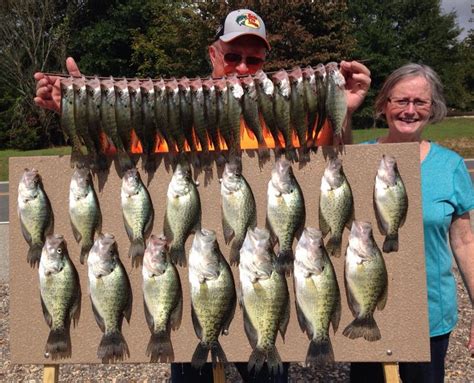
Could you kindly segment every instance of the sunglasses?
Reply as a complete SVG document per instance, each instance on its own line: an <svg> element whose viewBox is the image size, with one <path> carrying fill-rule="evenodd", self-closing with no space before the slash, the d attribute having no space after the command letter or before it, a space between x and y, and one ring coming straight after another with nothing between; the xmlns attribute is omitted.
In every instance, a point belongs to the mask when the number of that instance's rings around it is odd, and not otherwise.
<svg viewBox="0 0 474 383"><path fill-rule="evenodd" d="M244 58L242 55L234 53L226 53L224 56L224 60L229 64L235 65L241 62L245 59L245 62L247 66L256 66L261 65L264 63L264 59L258 57L250 56Z"/></svg>

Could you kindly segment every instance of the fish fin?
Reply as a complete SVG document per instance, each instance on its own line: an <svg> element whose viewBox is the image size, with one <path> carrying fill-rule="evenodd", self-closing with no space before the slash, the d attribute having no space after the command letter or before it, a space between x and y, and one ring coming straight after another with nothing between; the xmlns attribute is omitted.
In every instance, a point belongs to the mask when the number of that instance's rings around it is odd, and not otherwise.
<svg viewBox="0 0 474 383"><path fill-rule="evenodd" d="M180 297L178 303L174 309L171 314L170 319L171 329L175 330L179 329L182 320L183 302L182 293L180 288Z"/></svg>
<svg viewBox="0 0 474 383"><path fill-rule="evenodd" d="M193 326L197 337L200 339L202 339L202 327L197 316L193 305L191 305L191 313Z"/></svg>
<svg viewBox="0 0 474 383"><path fill-rule="evenodd" d="M311 339L313 335L312 332L311 328L308 324L305 316L297 300L295 301L296 307L297 317L298 323L302 332L307 334L308 338Z"/></svg>
<svg viewBox="0 0 474 383"><path fill-rule="evenodd" d="M163 225L163 233L169 243L173 242L174 237L171 228L169 221L168 214L166 211L165 214Z"/></svg>
<svg viewBox="0 0 474 383"><path fill-rule="evenodd" d="M97 170L100 171L106 171L108 168L108 163L107 156L103 153L98 152L96 160Z"/></svg>
<svg viewBox="0 0 474 383"><path fill-rule="evenodd" d="M128 346L121 332L113 332L111 333L106 333L103 335L98 348L97 354L98 358L102 360L103 363L106 363L110 361L123 360L125 356L129 357L129 351Z"/></svg>
<svg viewBox="0 0 474 383"><path fill-rule="evenodd" d="M252 352L249 359L248 365L248 369L249 373L252 369L255 369L255 374L258 374L266 359L269 375L274 376L279 375L283 373L283 365L281 359L277 350L274 345L268 350L263 350L257 347Z"/></svg>
<svg viewBox="0 0 474 383"><path fill-rule="evenodd" d="M95 319L97 324L102 332L105 332L105 324L103 319L100 315L95 307L94 303L92 302L92 308L94 316ZM92 299L90 300L92 301Z"/></svg>
<svg viewBox="0 0 474 383"><path fill-rule="evenodd" d="M336 307L335 308L331 316L330 321L331 321L334 333L336 333L337 330L340 322L341 314L341 302L339 288L337 287Z"/></svg>
<svg viewBox="0 0 474 383"><path fill-rule="evenodd" d="M340 257L341 255L341 244L342 240L341 236L337 236L333 234L332 235L327 243L326 248L327 252L332 256L336 257Z"/></svg>
<svg viewBox="0 0 474 383"><path fill-rule="evenodd" d="M28 251L27 256L27 260L31 267L35 267L35 265L39 264L41 256L43 245L44 244L40 244L36 243L31 245Z"/></svg>
<svg viewBox="0 0 474 383"><path fill-rule="evenodd" d="M145 317L148 327L151 330L149 331L153 331L154 325L154 319L150 312L146 303L145 299L143 300L144 304L144 311ZM148 357L148 352L147 355Z"/></svg>
<svg viewBox="0 0 474 383"><path fill-rule="evenodd" d="M284 342L285 340L285 336L289 321L290 317L290 307L289 302L287 296L287 302L286 302L283 315L279 325L279 331L283 340Z"/></svg>
<svg viewBox="0 0 474 383"><path fill-rule="evenodd" d="M171 341L169 332L162 331L157 333L152 333L147 347L146 354L148 356L150 356L150 362L154 363L158 362L163 363L169 363L174 361L174 352L173 347Z"/></svg>
<svg viewBox="0 0 474 383"><path fill-rule="evenodd" d="M218 362L223 363L227 363L227 359L225 353L220 344L219 341L216 341L211 343L211 349L210 347L211 354L211 358L213 367L215 368Z"/></svg>
<svg viewBox="0 0 474 383"><path fill-rule="evenodd" d="M132 260L137 259L143 256L145 250L145 246L144 239L142 238L136 238L131 242L129 250L129 256Z"/></svg>
<svg viewBox="0 0 474 383"><path fill-rule="evenodd" d="M134 167L133 161L132 160L126 151L122 150L123 151L118 150L116 155L117 161L118 159L119 167L121 172L124 173L128 170Z"/></svg>
<svg viewBox="0 0 474 383"><path fill-rule="evenodd" d="M388 234L385 238L383 245L383 252L388 253L393 252L397 252L399 247L398 236L398 232L397 232L393 234Z"/></svg>
<svg viewBox="0 0 474 383"><path fill-rule="evenodd" d="M89 241L85 241L85 240L81 243L80 262L82 264L84 264L85 259L88 257L89 252L93 245L93 242L88 240Z"/></svg>
<svg viewBox="0 0 474 383"><path fill-rule="evenodd" d="M52 325L52 318L45 304L42 296L40 294L41 301L41 305L44 318L48 326L51 327Z"/></svg>
<svg viewBox="0 0 474 383"><path fill-rule="evenodd" d="M70 354L71 347L70 342L70 336L68 330L65 328L60 328L58 329L52 329L49 333L48 338L46 344L45 351L53 356L53 360L58 356L62 356L64 357Z"/></svg>
<svg viewBox="0 0 474 383"><path fill-rule="evenodd" d="M146 158L145 167L145 171L148 173L153 173L156 171L157 167L156 157L154 155L150 154L148 154Z"/></svg>
<svg viewBox="0 0 474 383"><path fill-rule="evenodd" d="M32 238L29 232L21 220L20 218L20 225L22 234L27 243L30 244L32 243Z"/></svg>
<svg viewBox="0 0 474 383"><path fill-rule="evenodd" d="M72 230L73 232L74 237L77 243L79 243L81 241L82 237L82 235L76 227L72 221L70 221Z"/></svg>
<svg viewBox="0 0 474 383"><path fill-rule="evenodd" d="M263 143L259 143L258 148L258 157L260 161L266 161L270 159L270 151L267 146L266 148L266 144L264 141Z"/></svg>
<svg viewBox="0 0 474 383"><path fill-rule="evenodd" d="M370 315L363 317L357 317L343 330L343 335L351 339L354 339L362 337L367 340L372 342L381 339L380 331L372 315Z"/></svg>
<svg viewBox="0 0 474 383"><path fill-rule="evenodd" d="M255 348L257 344L258 338L258 336L257 331L253 325L245 308L245 306L243 303L242 308L243 306L244 327L245 332L247 336L249 342L252 348Z"/></svg>
<svg viewBox="0 0 474 383"><path fill-rule="evenodd" d="M279 252L277 256L277 261L276 270L282 274L289 275L291 275L293 271L293 267L294 255L292 249L287 249L289 250L284 250Z"/></svg>
<svg viewBox="0 0 474 383"><path fill-rule="evenodd" d="M208 344L203 342L199 342L192 356L191 363L192 367L196 369L198 369L202 368L207 361L208 355L210 350L210 346Z"/></svg>
<svg viewBox="0 0 474 383"><path fill-rule="evenodd" d="M351 312L354 317L358 317L359 315L360 310L360 306L356 299L352 293L351 289L348 287L346 278L344 278L346 294L348 305Z"/></svg>
<svg viewBox="0 0 474 383"><path fill-rule="evenodd" d="M378 310L383 310L386 304L388 292L387 283L385 283L385 287L378 301L377 306Z"/></svg>
<svg viewBox="0 0 474 383"><path fill-rule="evenodd" d="M123 214L123 216L124 226L126 230L127 235L130 241L133 241L134 237L133 229L132 228L129 224L127 220ZM130 253L129 254L130 256Z"/></svg>
<svg viewBox="0 0 474 383"><path fill-rule="evenodd" d="M239 241L235 239L232 244L231 247L230 251L229 256L230 265L239 265L240 259L240 251L243 243L244 242L239 240Z"/></svg>
<svg viewBox="0 0 474 383"><path fill-rule="evenodd" d="M311 340L308 349L305 364L306 362L306 366L317 366L325 364L330 362L334 362L334 355L332 345L329 337L319 337L319 338Z"/></svg>
<svg viewBox="0 0 474 383"><path fill-rule="evenodd" d="M185 267L187 263L185 251L184 244L179 244L177 247L174 241L170 246L169 251L169 258L173 264L176 264Z"/></svg>
<svg viewBox="0 0 474 383"><path fill-rule="evenodd" d="M127 304L123 312L123 314L128 323L130 323L131 316L132 312L132 308L133 298L130 282L127 275L124 270L124 273L125 277L127 288L126 286L126 290L128 297L128 299Z"/></svg>
<svg viewBox="0 0 474 383"><path fill-rule="evenodd" d="M330 228L321 210L321 206L319 206L319 225L324 239L329 232L330 230Z"/></svg>
<svg viewBox="0 0 474 383"><path fill-rule="evenodd" d="M76 282L76 287L74 300L70 312L70 321L71 319L75 328L77 324L78 324L80 316L81 310L81 302L82 294L81 287L79 283L79 277L76 269L73 266L73 272L75 276Z"/></svg>
<svg viewBox="0 0 474 383"><path fill-rule="evenodd" d="M298 162L299 160L297 154L297 152L295 148L291 146L289 146L285 151L285 155L287 159L291 162Z"/></svg>
<svg viewBox="0 0 474 383"><path fill-rule="evenodd" d="M235 233L233 229L230 225L225 217L225 215L222 210L223 210L221 207L222 224L225 243L227 246L234 237Z"/></svg>

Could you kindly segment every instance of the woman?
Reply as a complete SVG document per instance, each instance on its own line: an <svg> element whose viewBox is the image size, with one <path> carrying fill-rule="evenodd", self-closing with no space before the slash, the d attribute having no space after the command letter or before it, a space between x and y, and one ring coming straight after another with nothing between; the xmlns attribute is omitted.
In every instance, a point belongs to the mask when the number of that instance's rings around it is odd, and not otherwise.
<svg viewBox="0 0 474 383"><path fill-rule="evenodd" d="M375 102L376 117L384 117L389 127L387 135L368 143L387 143L418 142L420 147L422 204L423 210L424 238L430 331L431 363L399 363L399 371L403 382L444 382L444 363L450 335L457 322L456 284L452 271L452 259L450 249L455 258L472 303L474 298L474 236L471 230L469 213L474 207L474 192L472 182L463 160L458 154L435 143L422 139L422 132L428 124L441 121L446 115L446 107L442 91L442 85L437 74L428 66L416 64L407 64L393 72L386 80ZM373 363L354 363L351 367L351 382L374 382L374 374L384 381L381 364ZM474 356L474 316L471 321L470 339L467 347Z"/></svg>

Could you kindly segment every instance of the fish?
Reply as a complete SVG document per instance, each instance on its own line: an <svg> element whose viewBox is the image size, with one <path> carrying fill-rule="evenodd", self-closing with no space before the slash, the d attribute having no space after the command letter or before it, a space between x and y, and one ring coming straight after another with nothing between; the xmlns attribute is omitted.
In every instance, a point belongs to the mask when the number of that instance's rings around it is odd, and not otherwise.
<svg viewBox="0 0 474 383"><path fill-rule="evenodd" d="M261 160L270 158L270 153L267 147L263 134L263 129L260 122L258 106L258 96L255 82L252 76L249 75L240 79L244 94L242 98L242 112L245 124L250 131L255 135L258 143L258 155Z"/></svg>
<svg viewBox="0 0 474 383"><path fill-rule="evenodd" d="M174 352L170 336L171 330L176 330L180 327L182 316L183 300L181 284L179 274L175 266L168 259L168 250L166 238L152 234L148 240L144 255L142 273L143 279L143 283L142 287L143 291L145 315L147 323L151 333L150 339L146 351L146 355L150 357L150 362L174 362Z"/></svg>
<svg viewBox="0 0 474 383"><path fill-rule="evenodd" d="M102 97L101 96L100 119L102 128L117 150L117 157L121 171L123 172L134 166L118 133L116 114L116 95L114 85L114 80L112 77L107 80L102 80L100 84Z"/></svg>
<svg viewBox="0 0 474 383"><path fill-rule="evenodd" d="M186 265L185 243L190 234L201 228L201 205L198 191L192 178L190 166L184 162L177 164L167 191L167 201L164 222L164 235L170 242L170 260L175 264L182 266Z"/></svg>
<svg viewBox="0 0 474 383"><path fill-rule="evenodd" d="M130 108L132 123L132 128L135 132L140 142L143 149L146 144L145 142L147 138L145 134L145 130L142 112L143 99L140 86L141 82L137 79L128 82L128 88L130 96Z"/></svg>
<svg viewBox="0 0 474 383"><path fill-rule="evenodd" d="M131 109L131 96L129 90L128 82L125 78L114 82L115 100L115 115L117 127L117 132L124 148L130 155L131 152L131 148L132 126L133 128Z"/></svg>
<svg viewBox="0 0 474 383"><path fill-rule="evenodd" d="M404 223L406 218L408 207L408 196L402 179L398 170L396 159L388 155L383 155L376 175L374 189L374 204L376 212L377 222L382 233L386 236L383 245L383 251L386 253L398 251L399 246L398 237L398 230Z"/></svg>
<svg viewBox="0 0 474 383"><path fill-rule="evenodd" d="M307 148L313 146L316 137L313 137L313 134L318 117L318 105L319 107L315 71L311 66L307 66L302 72L303 81L304 97L305 109L307 113Z"/></svg>
<svg viewBox="0 0 474 383"><path fill-rule="evenodd" d="M220 150L220 142L218 130L217 100L217 96L216 89L214 85L214 80L211 78L202 81L202 85L204 96L205 118L208 133L212 141L213 146L215 151Z"/></svg>
<svg viewBox="0 0 474 383"><path fill-rule="evenodd" d="M189 253L189 281L191 289L191 298L192 320L196 335L200 340L192 356L191 365L198 370L203 367L207 360L210 351L214 368L217 362L227 362L226 355L219 342L218 338L220 334L228 335L230 324L234 316L236 305L236 291L232 272L229 265L220 251L215 232L204 228L196 231L191 249Z"/></svg>
<svg viewBox="0 0 474 383"><path fill-rule="evenodd" d="M123 218L126 231L131 244L129 250L129 256L132 260L132 264L138 262L139 258L143 256L145 249L145 242L153 227L154 215L154 210L150 195L142 181L139 172L135 167L126 171L122 179L121 196L121 202Z"/></svg>
<svg viewBox="0 0 474 383"><path fill-rule="evenodd" d="M176 143L171 135L168 130L169 121L168 112L168 107L166 87L164 80L161 78L158 80L153 82L155 101L154 113L155 115L155 121L157 132L165 141L167 145L169 151L176 151Z"/></svg>
<svg viewBox="0 0 474 383"><path fill-rule="evenodd" d="M78 274L74 266L69 257L66 241L62 235L57 234L47 236L42 251L38 270L40 286L40 293L43 316L50 329L45 348L45 353L51 355L53 360L58 358L69 357L71 352L70 324L76 325L79 319L81 304L81 291Z"/></svg>
<svg viewBox="0 0 474 383"><path fill-rule="evenodd" d="M326 90L326 114L334 134L334 137L342 143L342 132L347 113L347 101L345 93L345 79L339 70L338 64L334 62L329 62L325 67L327 76L326 81L327 85Z"/></svg>
<svg viewBox="0 0 474 383"><path fill-rule="evenodd" d="M61 96L60 109L61 107L60 120L61 128L71 143L72 148L70 161L72 169L77 166L81 167L85 165L84 160L84 154L82 150L82 142L81 142L75 120L75 97L73 84L75 78L72 77L60 80Z"/></svg>
<svg viewBox="0 0 474 383"><path fill-rule="evenodd" d="M226 81L222 77L222 79L215 80L215 84L217 113L217 122L218 130L226 145L229 151L233 146L233 140L234 138L233 133L229 124L228 113L228 101L229 103L228 89Z"/></svg>
<svg viewBox="0 0 474 383"><path fill-rule="evenodd" d="M275 344L278 331L284 339L290 316L289 293L286 278L276 268L276 259L270 243L270 234L267 230L256 227L248 229L240 254L239 274L240 284L240 305L243 311L244 321L244 330L252 348L252 352L249 358L248 367L249 372L254 370L257 375L266 361L270 375L277 375L283 373L283 367L281 359Z"/></svg>
<svg viewBox="0 0 474 383"><path fill-rule="evenodd" d="M142 98L142 111L143 133L143 141L141 141L143 152L145 156L145 168L147 172L154 172L156 169L157 163L156 165L155 149L157 142L157 129L154 110L155 106L155 94L153 82L151 79L140 82L140 90Z"/></svg>
<svg viewBox="0 0 474 383"><path fill-rule="evenodd" d="M304 228L305 216L305 206L302 191L294 175L289 161L282 157L275 162L270 181L268 182L267 197L267 208L266 225L272 236L279 243L279 249L277 257L277 265L281 271L288 273L292 271L294 257L292 246L294 237Z"/></svg>
<svg viewBox="0 0 474 383"><path fill-rule="evenodd" d="M209 142L206 129L207 123L205 113L205 98L203 88L202 80L198 78L190 82L192 105L192 113L194 128L198 140L201 146L201 155L203 164L206 168L210 168L211 162L209 154Z"/></svg>
<svg viewBox="0 0 474 383"><path fill-rule="evenodd" d="M180 99L178 86L178 82L175 78L171 78L166 84L165 87L167 95L167 104L168 126L168 132L172 139L176 144L178 152L185 152L185 136L181 126L180 113Z"/></svg>
<svg viewBox="0 0 474 383"><path fill-rule="evenodd" d="M69 191L69 213L70 221L74 237L77 242L81 244L80 263L83 264L94 242L94 233L101 233L102 216L99 202L93 184L92 178L89 169L85 168L76 168L71 179Z"/></svg>
<svg viewBox="0 0 474 383"><path fill-rule="evenodd" d="M344 329L343 335L351 339L355 339L361 337L372 342L381 339L381 333L374 319L374 312L376 308L383 310L387 302L388 280L386 266L381 252L373 238L372 227L370 223L359 221L353 221L349 238L349 245L346 250L345 267L345 282L348 305L355 319Z"/></svg>
<svg viewBox="0 0 474 383"><path fill-rule="evenodd" d="M290 118L291 124L298 137L300 148L300 156L303 161L309 161L309 157L307 145L307 136L306 138L307 131L305 97L305 90L303 82L303 77L301 69L302 68L296 67L288 74L291 89L290 96Z"/></svg>
<svg viewBox="0 0 474 383"><path fill-rule="evenodd" d="M273 101L275 121L278 130L282 135L284 139L286 155L290 161L298 161L295 149L292 142L292 134L290 124L290 112L291 108L290 101L291 89L288 74L285 70L278 70L272 77L275 88Z"/></svg>
<svg viewBox="0 0 474 383"><path fill-rule="evenodd" d="M236 156L227 163L226 163L221 183L221 198L222 204L221 206L223 231L226 245L232 241L229 257L230 265L239 264L239 255L248 227L256 227L256 204L254 196L248 183L242 173L242 168L240 158Z"/></svg>
<svg viewBox="0 0 474 383"><path fill-rule="evenodd" d="M127 274L120 260L116 241L114 235L107 233L99 235L89 253L87 264L90 296L95 319L103 335L98 347L97 356L104 363L111 361L122 360L129 355L128 345L121 331L124 317L130 323L132 307L132 292Z"/></svg>
<svg viewBox="0 0 474 383"><path fill-rule="evenodd" d="M96 162L97 170L102 171L106 170L108 165L107 163L107 159L102 146L100 136L103 132L100 121L101 94L100 81L95 75L95 77L86 81L86 90L87 94L86 103L86 111L88 127L88 132L90 137L93 142L96 149Z"/></svg>
<svg viewBox="0 0 474 383"><path fill-rule="evenodd" d="M335 158L330 158L327 164L321 182L320 189L321 191L319 201L319 225L324 237L330 232L331 234L326 246L328 253L332 256L339 257L341 253L342 234L345 226L349 226L353 217L354 212L352 191L343 171L341 159Z"/></svg>
<svg viewBox="0 0 474 383"><path fill-rule="evenodd" d="M281 147L275 113L273 108L274 94L275 88L273 83L262 70L258 70L254 76L257 92L257 96L259 112L261 113L266 126L270 133L274 141L276 147Z"/></svg>
<svg viewBox="0 0 474 383"><path fill-rule="evenodd" d="M325 122L327 118L326 103L327 89L327 80L326 67L321 63L316 66L314 71L315 77L316 88L317 100L317 123L315 135L315 142L323 127Z"/></svg>
<svg viewBox="0 0 474 383"><path fill-rule="evenodd" d="M240 153L241 150L240 127L242 111L242 99L244 92L239 79L235 73L231 75L227 76L226 82L228 91L227 116L230 131L233 138L232 141L232 145L229 149L229 154L235 154Z"/></svg>
<svg viewBox="0 0 474 383"><path fill-rule="evenodd" d="M305 362L307 366L311 366L334 362L334 355L329 333L329 328L331 323L335 334L338 328L341 314L341 303L340 292L334 268L324 246L321 231L307 226L304 230L296 247L294 267L294 280L297 316L301 330L306 333L310 341Z"/></svg>
<svg viewBox="0 0 474 383"><path fill-rule="evenodd" d="M192 153L196 153L197 151L193 135L193 119L192 102L192 98L189 79L186 77L182 77L178 82L179 106L180 110L180 114L181 128L183 133L190 148Z"/></svg>
<svg viewBox="0 0 474 383"><path fill-rule="evenodd" d="M21 177L18 188L17 211L20 222L22 235L29 246L27 257L28 263L33 267L39 263L43 246L47 235L52 234L54 229L54 216L50 201L44 189L41 177L38 170L26 168Z"/></svg>

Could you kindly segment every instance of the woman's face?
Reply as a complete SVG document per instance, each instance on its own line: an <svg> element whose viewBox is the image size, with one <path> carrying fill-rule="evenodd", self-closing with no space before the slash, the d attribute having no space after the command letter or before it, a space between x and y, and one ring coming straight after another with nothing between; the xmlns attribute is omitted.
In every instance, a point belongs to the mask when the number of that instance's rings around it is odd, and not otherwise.
<svg viewBox="0 0 474 383"><path fill-rule="evenodd" d="M384 111L389 129L389 134L398 139L404 141L421 140L421 133L429 121L432 105L432 94L430 85L424 77L416 76L412 76L399 81L392 89L387 100Z"/></svg>

